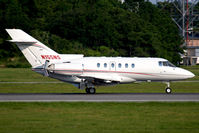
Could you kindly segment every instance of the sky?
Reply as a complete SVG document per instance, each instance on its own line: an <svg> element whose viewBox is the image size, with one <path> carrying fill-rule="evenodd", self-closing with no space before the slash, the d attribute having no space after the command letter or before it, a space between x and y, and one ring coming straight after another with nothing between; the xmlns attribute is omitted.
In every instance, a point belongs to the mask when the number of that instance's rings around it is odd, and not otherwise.
<svg viewBox="0 0 199 133"><path fill-rule="evenodd" d="M150 0L154 5L156 2L156 0Z"/></svg>

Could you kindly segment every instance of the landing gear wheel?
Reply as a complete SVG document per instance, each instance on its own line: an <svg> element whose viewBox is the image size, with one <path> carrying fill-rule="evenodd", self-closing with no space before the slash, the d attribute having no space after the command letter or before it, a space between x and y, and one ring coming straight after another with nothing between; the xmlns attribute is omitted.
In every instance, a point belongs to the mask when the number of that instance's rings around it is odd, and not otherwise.
<svg viewBox="0 0 199 133"><path fill-rule="evenodd" d="M95 94L96 90L95 88L90 88L90 91L89 89L90 94Z"/></svg>
<svg viewBox="0 0 199 133"><path fill-rule="evenodd" d="M89 94L95 94L96 90L95 88L86 88L86 93Z"/></svg>
<svg viewBox="0 0 199 133"><path fill-rule="evenodd" d="M165 89L165 91L168 95L169 94L172 92L172 89L168 87Z"/></svg>
<svg viewBox="0 0 199 133"><path fill-rule="evenodd" d="M87 94L90 94L89 88L86 88L85 90Z"/></svg>

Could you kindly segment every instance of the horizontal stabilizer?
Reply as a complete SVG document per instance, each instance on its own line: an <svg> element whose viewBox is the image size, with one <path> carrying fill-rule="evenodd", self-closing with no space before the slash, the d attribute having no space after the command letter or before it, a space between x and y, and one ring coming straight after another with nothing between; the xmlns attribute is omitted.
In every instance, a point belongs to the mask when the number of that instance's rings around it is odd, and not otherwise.
<svg viewBox="0 0 199 133"><path fill-rule="evenodd" d="M32 41L20 40L8 40L9 42L18 43L31 44L38 43L36 41Z"/></svg>

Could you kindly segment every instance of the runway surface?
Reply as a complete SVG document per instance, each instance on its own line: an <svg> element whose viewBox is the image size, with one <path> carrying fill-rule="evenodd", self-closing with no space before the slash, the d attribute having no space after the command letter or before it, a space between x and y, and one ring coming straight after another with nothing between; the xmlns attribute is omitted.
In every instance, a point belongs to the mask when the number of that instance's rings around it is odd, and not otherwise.
<svg viewBox="0 0 199 133"><path fill-rule="evenodd" d="M120 94L116 93L102 93L94 94L72 93L20 93L22 94L16 93L1 93L0 96L0 102L156 102L154 101L163 102L174 102L179 101L177 102L192 101L199 102L199 93L177 93L173 94L157 93L146 93L142 94L138 93L124 93Z"/></svg>

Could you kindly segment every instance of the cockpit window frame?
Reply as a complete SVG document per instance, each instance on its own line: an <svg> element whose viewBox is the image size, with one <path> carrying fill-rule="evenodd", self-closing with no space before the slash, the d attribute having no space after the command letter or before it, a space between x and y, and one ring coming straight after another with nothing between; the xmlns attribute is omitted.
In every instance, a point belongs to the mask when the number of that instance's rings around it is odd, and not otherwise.
<svg viewBox="0 0 199 133"><path fill-rule="evenodd" d="M177 67L175 65L168 61L159 61L158 64L160 67Z"/></svg>
<svg viewBox="0 0 199 133"><path fill-rule="evenodd" d="M163 66L162 61L160 61L158 62L160 67L162 67Z"/></svg>
<svg viewBox="0 0 199 133"><path fill-rule="evenodd" d="M168 61L168 66L173 67L177 67L175 65Z"/></svg>

